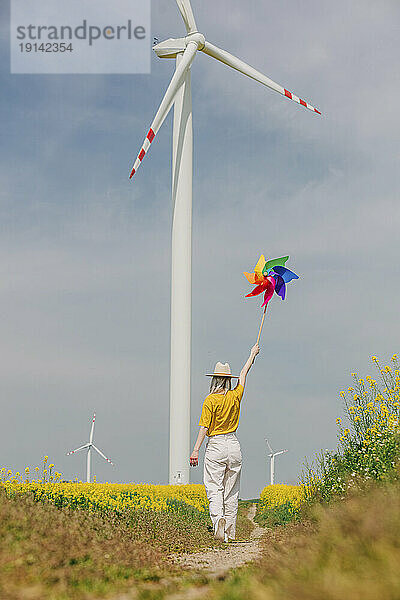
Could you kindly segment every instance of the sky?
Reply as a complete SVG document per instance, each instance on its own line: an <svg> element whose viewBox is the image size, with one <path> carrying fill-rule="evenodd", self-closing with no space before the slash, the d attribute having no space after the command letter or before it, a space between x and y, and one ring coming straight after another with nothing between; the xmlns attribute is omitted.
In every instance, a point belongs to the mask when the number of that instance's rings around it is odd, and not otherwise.
<svg viewBox="0 0 400 600"><path fill-rule="evenodd" d="M398 67L400 6L396 0L306 1L256 2L192 0L198 26L208 40L234 54L320 109L322 118L199 52L192 67L194 142L193 217L192 439L194 443L202 401L208 392L209 379L204 376L218 360L230 363L233 372L239 372L256 338L261 314L259 298L243 298L250 288L241 272L252 270L260 254L291 257L288 266L302 277L289 286L285 303L275 297L264 326L260 352L247 380L238 434L244 458L241 497L256 497L270 478L265 437L275 449L289 450L276 460L276 479L284 483L296 483L305 461L321 449L337 447L336 417L344 412L338 392L352 384L350 373L373 374L371 354L387 362L399 348L398 298L400 291L399 231L400 227L399 71ZM1 412L0 465L16 470L37 465L46 454L66 478L84 477L84 454L66 457L65 452L87 441L92 413L97 412L95 444L116 463L114 468L95 455L92 468L99 481L167 483L168 471L169 336L171 231L171 112L132 182L127 177L173 72L174 62L152 57L150 75L10 75L8 4L1 2L0 57L0 211L0 372ZM184 35L184 26L174 0L152 0L152 36L160 40ZM192 470L192 482L201 483L202 469Z"/></svg>

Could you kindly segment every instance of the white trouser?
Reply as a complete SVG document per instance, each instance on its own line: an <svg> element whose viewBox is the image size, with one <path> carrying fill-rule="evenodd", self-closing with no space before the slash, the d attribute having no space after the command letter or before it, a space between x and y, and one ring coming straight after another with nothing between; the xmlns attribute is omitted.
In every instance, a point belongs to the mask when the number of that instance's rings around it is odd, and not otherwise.
<svg viewBox="0 0 400 600"><path fill-rule="evenodd" d="M210 436L206 447L204 465L204 483L209 503L210 514L214 527L215 532L220 518L224 517L226 521L225 529L226 537L235 540L235 535L242 460L240 445L235 433Z"/></svg>

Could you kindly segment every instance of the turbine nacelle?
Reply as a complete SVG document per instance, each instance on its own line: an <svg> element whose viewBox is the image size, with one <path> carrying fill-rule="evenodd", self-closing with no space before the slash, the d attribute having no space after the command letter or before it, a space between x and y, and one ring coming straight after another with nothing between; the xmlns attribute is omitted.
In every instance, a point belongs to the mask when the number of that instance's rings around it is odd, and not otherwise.
<svg viewBox="0 0 400 600"><path fill-rule="evenodd" d="M169 38L153 46L153 49L159 58L176 58L177 54L184 52L189 42L195 42L197 45L199 50L203 49L205 45L205 38L203 34L196 32L185 37L179 38Z"/></svg>

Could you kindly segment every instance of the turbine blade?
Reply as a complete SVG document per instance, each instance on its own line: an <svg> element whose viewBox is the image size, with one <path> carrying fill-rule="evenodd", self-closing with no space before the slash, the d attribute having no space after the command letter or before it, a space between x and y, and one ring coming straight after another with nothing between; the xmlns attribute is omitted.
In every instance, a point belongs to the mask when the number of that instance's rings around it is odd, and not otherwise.
<svg viewBox="0 0 400 600"><path fill-rule="evenodd" d="M90 434L89 443L92 443L94 430L96 414L94 412L94 415L92 421L91 429Z"/></svg>
<svg viewBox="0 0 400 600"><path fill-rule="evenodd" d="M72 450L66 453L67 456L77 452L86 448L88 448L89 444L86 444L74 450Z"/></svg>
<svg viewBox="0 0 400 600"><path fill-rule="evenodd" d="M197 32L197 28L194 17L191 5L190 0L176 0L184 22L187 30L187 33L190 34Z"/></svg>
<svg viewBox="0 0 400 600"><path fill-rule="evenodd" d="M189 42L183 54L182 59L176 69L157 112L137 158L131 171L130 178L134 175L150 146L150 145L172 107L176 94L182 84L187 71L190 68L198 48L197 42Z"/></svg>
<svg viewBox="0 0 400 600"><path fill-rule="evenodd" d="M292 100L318 114L322 114L319 110L315 108L307 102L301 99L293 93L276 83L266 76L238 58L206 41L203 48L201 50L208 55L214 58L262 84Z"/></svg>
<svg viewBox="0 0 400 600"><path fill-rule="evenodd" d="M273 454L273 450L269 443L268 439L265 440L269 449L271 453L272 454Z"/></svg>
<svg viewBox="0 0 400 600"><path fill-rule="evenodd" d="M93 445L92 444L93 449L94 449L108 462L112 465L115 466L110 459L105 456L98 448Z"/></svg>

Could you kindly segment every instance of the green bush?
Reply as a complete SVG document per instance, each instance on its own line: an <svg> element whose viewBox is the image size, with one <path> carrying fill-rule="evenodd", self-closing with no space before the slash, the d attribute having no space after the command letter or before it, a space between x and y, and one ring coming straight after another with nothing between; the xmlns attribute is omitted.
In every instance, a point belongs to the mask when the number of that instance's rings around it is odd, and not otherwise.
<svg viewBox="0 0 400 600"><path fill-rule="evenodd" d="M307 501L328 501L343 496L350 490L361 487L368 481L386 481L396 479L398 475L397 465L400 457L400 431L399 427L400 401L400 373L396 354L391 359L392 364L381 367L377 358L371 357L379 373L379 383L370 376L363 379L353 372L354 385L341 393L349 427L344 427L340 418L336 419L339 429L339 446L336 452L320 451L313 465L306 465L303 474L303 481L307 486Z"/></svg>

